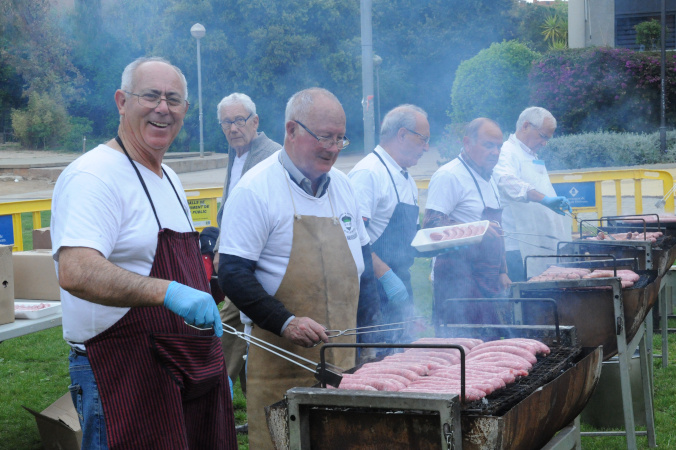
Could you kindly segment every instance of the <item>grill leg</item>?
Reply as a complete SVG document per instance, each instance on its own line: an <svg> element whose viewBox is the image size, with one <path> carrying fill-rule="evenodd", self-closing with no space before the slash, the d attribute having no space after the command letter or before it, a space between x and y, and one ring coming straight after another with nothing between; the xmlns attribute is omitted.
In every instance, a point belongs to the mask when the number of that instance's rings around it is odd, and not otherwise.
<svg viewBox="0 0 676 450"><path fill-rule="evenodd" d="M630 380L629 365L631 354L627 348L626 330L625 329L623 305L619 286L613 285L613 297L615 317L616 321L619 325L617 332L618 357L624 418L627 448L631 450L637 448L636 441L636 435L632 397Z"/></svg>
<svg viewBox="0 0 676 450"><path fill-rule="evenodd" d="M640 362L641 374L645 407L647 430L647 434L649 447L653 448L657 446L656 441L656 435L654 419L653 397L652 374L649 365L651 359L648 354L646 334L645 333L639 344ZM647 318L642 326L646 327Z"/></svg>

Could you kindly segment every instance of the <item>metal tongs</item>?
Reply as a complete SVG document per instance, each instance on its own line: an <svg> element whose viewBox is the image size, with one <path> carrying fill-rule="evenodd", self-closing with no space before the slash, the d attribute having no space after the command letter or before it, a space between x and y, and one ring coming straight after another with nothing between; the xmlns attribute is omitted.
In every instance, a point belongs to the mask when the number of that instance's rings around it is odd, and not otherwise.
<svg viewBox="0 0 676 450"><path fill-rule="evenodd" d="M335 387L339 386L342 380L342 370L338 367L331 365L331 367L341 372L330 370L315 362L282 348L269 343L266 341L251 335L239 331L230 325L223 323L223 332L239 337L249 343L278 356L287 361L313 373L316 379L321 382ZM312 367L305 365L309 363Z"/></svg>
<svg viewBox="0 0 676 450"><path fill-rule="evenodd" d="M526 233L519 233L503 232L506 233L500 236L511 239L517 242L518 242L538 248L551 251L555 251L556 250L550 247L537 244L513 237L511 234L528 234ZM551 236L545 235L536 235L538 236L549 237L547 238L558 239Z"/></svg>
<svg viewBox="0 0 676 450"><path fill-rule="evenodd" d="M409 320L400 322L352 328L341 330L324 330L328 338L336 338L342 336L353 336L365 334L386 332L402 330L405 329L405 324L418 322L426 319L420 315Z"/></svg>
<svg viewBox="0 0 676 450"><path fill-rule="evenodd" d="M568 216L577 222L578 222L581 232L584 226L585 226L594 230L597 234L603 232L605 236L607 236L609 240L617 240L616 238L610 235L610 233L606 232L595 226L591 224L587 223L582 223L583 221L578 219L576 214L572 213L568 212L570 211L563 210L564 214Z"/></svg>

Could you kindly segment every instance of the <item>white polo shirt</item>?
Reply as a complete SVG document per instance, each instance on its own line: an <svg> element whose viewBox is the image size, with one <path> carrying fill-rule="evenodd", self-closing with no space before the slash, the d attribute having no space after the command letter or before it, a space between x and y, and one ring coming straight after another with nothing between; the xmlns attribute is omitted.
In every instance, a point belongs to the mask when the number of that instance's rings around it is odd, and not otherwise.
<svg viewBox="0 0 676 450"><path fill-rule="evenodd" d="M429 186L426 209L432 209L448 215L452 220L463 223L481 220L481 216L484 209L484 205L472 177L460 160L456 158L438 169L431 178ZM484 180L473 168L469 167L481 190L486 207L498 209L500 205L497 197L498 193L497 185L492 177L489 181Z"/></svg>
<svg viewBox="0 0 676 450"><path fill-rule="evenodd" d="M327 193L319 198L309 195L290 179L288 172L281 165L278 151L247 172L231 192L224 208L219 253L233 255L257 262L255 276L267 293L274 296L286 271L291 252L293 233L294 212L301 215L320 217L338 217L348 245L360 276L365 268L361 250L369 241L352 188L346 175L333 167L329 172L330 182Z"/></svg>
<svg viewBox="0 0 676 450"><path fill-rule="evenodd" d="M366 229L369 234L371 245L381 236L388 224L397 204L397 191L401 202L412 205L417 205L418 199L418 191L415 182L410 174L407 178L401 173L402 169L394 160L381 146L377 146L374 151L380 155L387 166L386 168L376 155L371 153L358 162L348 174L356 194L362 216L369 219L369 225ZM391 171L392 179L388 173L387 169Z"/></svg>

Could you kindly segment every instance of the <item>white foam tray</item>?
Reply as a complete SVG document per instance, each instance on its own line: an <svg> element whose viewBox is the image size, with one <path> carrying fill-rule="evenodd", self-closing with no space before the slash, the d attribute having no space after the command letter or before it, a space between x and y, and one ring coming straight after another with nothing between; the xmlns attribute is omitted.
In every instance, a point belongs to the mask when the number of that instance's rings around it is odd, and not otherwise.
<svg viewBox="0 0 676 450"><path fill-rule="evenodd" d="M465 245L472 245L481 242L489 224L488 220L467 223L441 227L422 229L418 231L411 244L415 248L420 252L435 251ZM466 227L470 225L484 226L484 232L479 235L450 240L434 241L429 237L431 233L442 233L444 230L456 227Z"/></svg>
<svg viewBox="0 0 676 450"><path fill-rule="evenodd" d="M26 306L31 306L38 305L42 303L50 305L50 306L39 310L33 311L17 311L15 308L15 319L37 319L46 316L59 313L61 312L61 302L53 301L25 301L15 300L15 307L19 305Z"/></svg>

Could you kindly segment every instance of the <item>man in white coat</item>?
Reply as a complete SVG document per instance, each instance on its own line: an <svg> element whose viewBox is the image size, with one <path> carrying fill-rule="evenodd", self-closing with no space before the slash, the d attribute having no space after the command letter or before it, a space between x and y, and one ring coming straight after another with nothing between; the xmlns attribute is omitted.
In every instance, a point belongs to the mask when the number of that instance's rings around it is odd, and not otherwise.
<svg viewBox="0 0 676 450"><path fill-rule="evenodd" d="M555 254L557 241L571 241L571 219L565 215L564 211L573 212L566 197L557 195L550 181L544 161L538 159L538 153L552 137L557 127L557 121L548 110L540 107L529 107L520 114L516 124L516 131L503 144L498 163L494 169L494 176L497 180L501 196L505 203L505 209L503 215L503 228L506 234L505 244L508 274L512 281L524 281L525 274L529 277L540 273L554 260L546 258L529 258L527 262L528 274L524 271L524 259L530 255L546 255ZM544 235L557 237L553 239Z"/></svg>

